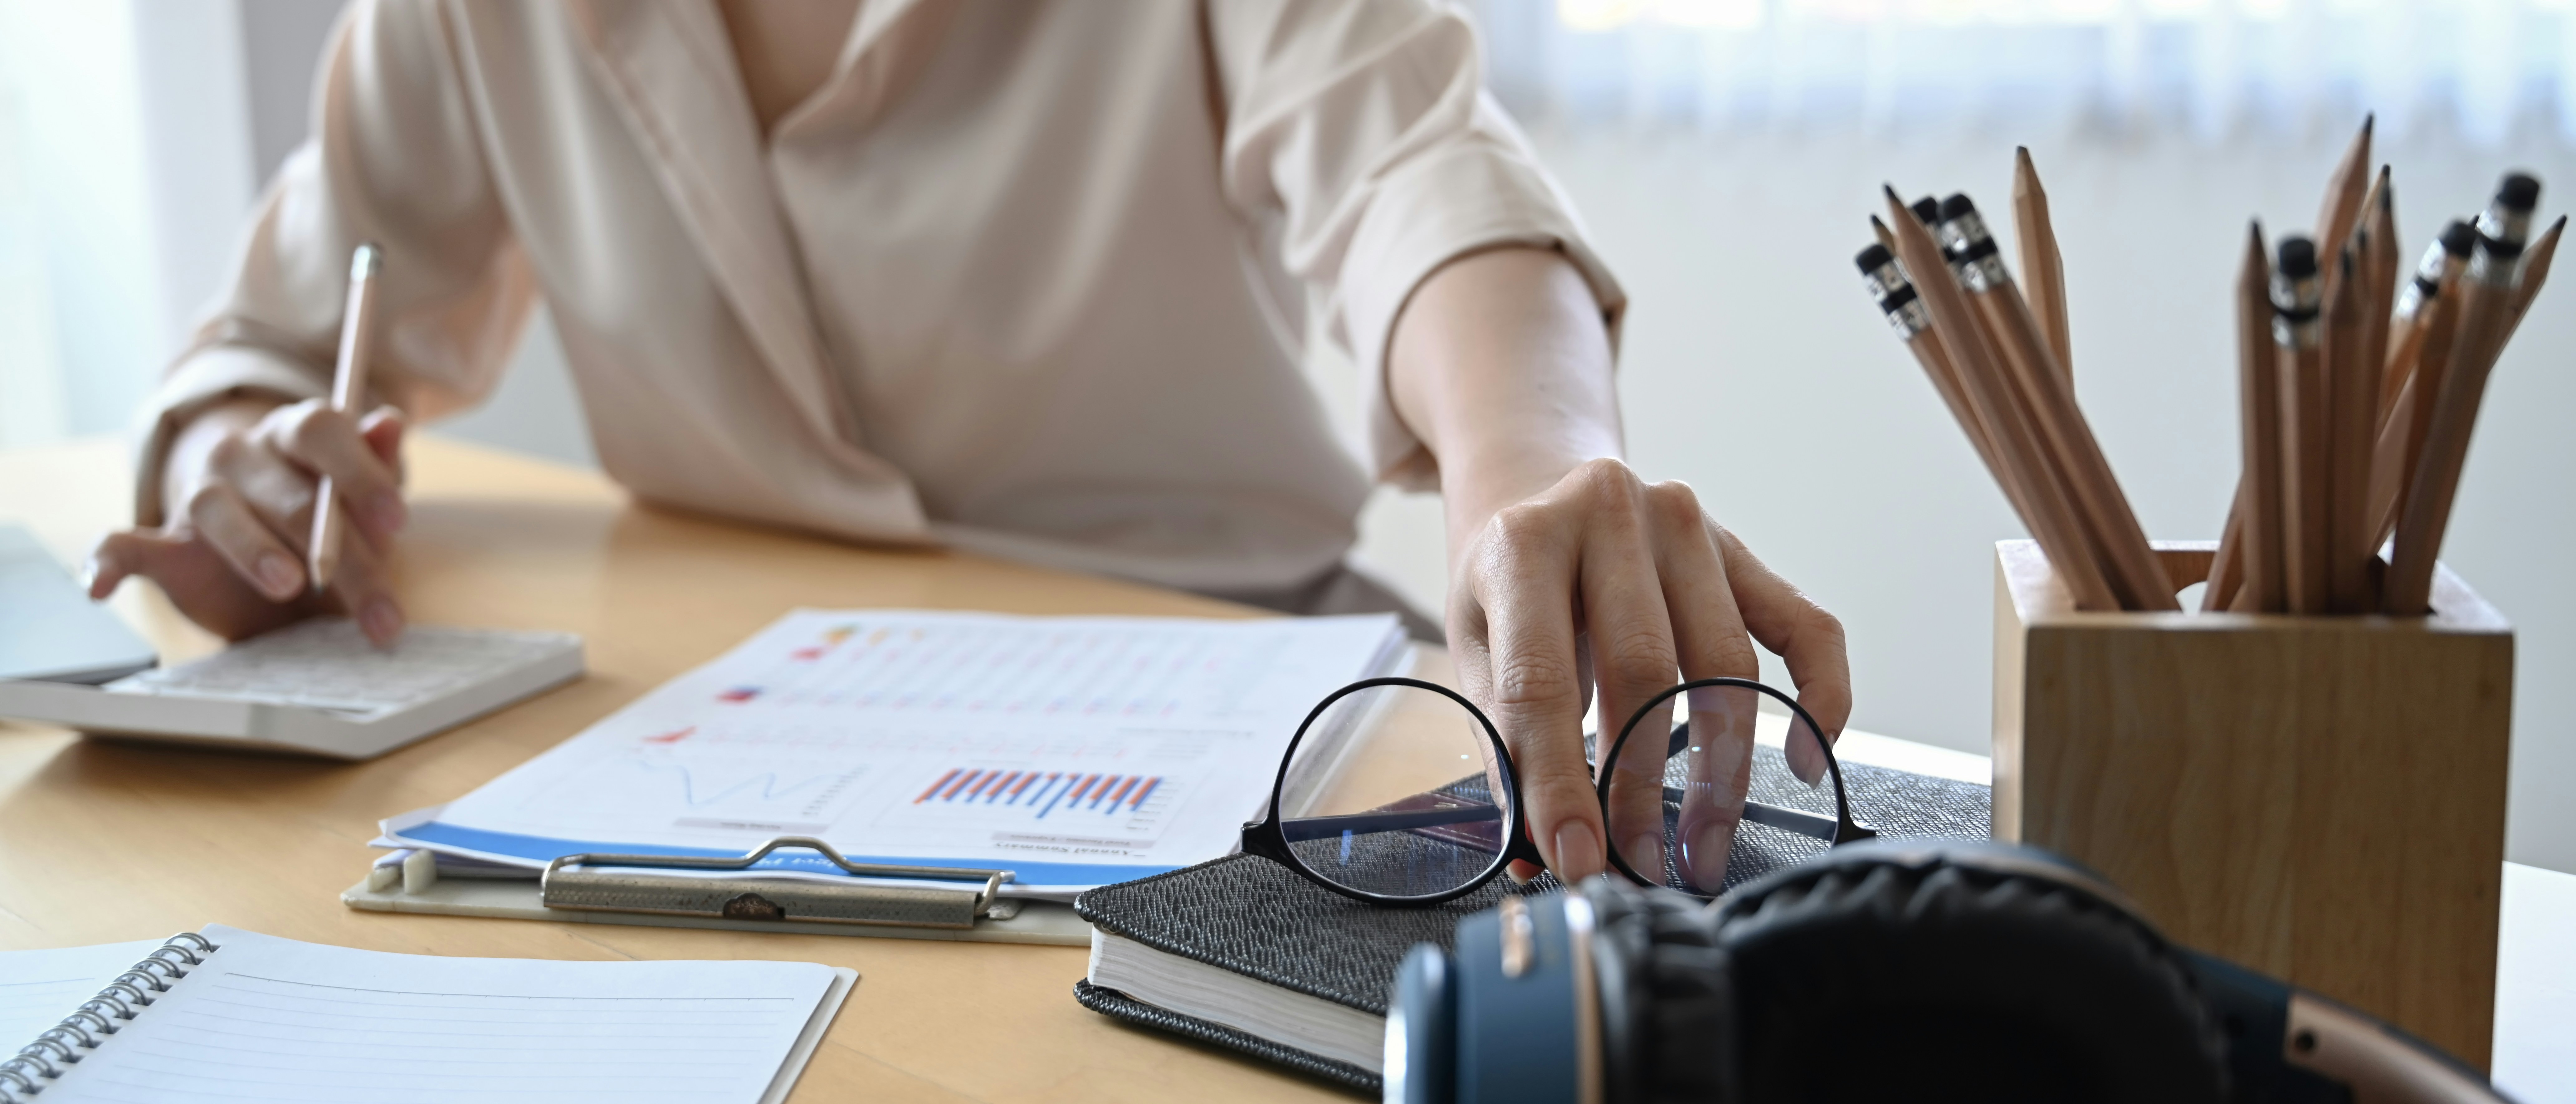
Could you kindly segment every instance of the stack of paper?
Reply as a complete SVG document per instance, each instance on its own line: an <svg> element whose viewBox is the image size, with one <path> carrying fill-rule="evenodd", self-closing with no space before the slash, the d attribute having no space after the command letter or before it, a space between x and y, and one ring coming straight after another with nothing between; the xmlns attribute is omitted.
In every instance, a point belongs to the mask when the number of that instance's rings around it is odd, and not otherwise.
<svg viewBox="0 0 2576 1104"><path fill-rule="evenodd" d="M563 854L739 855L781 834L821 837L857 862L1012 871L1007 894L1054 898L1215 858L1234 848L1243 822L1266 800L1292 733L1318 701L1350 681L1393 671L1410 653L1394 616L1229 621L1131 618L1042 618L894 611L796 611L710 664L678 678L532 761L452 803L387 820L379 846L427 849L446 859L534 871ZM753 873L842 876L811 853L783 852Z"/></svg>

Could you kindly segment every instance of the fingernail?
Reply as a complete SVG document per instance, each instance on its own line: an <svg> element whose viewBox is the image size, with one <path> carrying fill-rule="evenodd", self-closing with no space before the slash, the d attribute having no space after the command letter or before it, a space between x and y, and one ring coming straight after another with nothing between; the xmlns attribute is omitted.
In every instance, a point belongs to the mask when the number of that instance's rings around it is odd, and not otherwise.
<svg viewBox="0 0 2576 1104"><path fill-rule="evenodd" d="M407 509L399 495L388 492L376 496L372 508L380 527L387 532L399 531L407 523Z"/></svg>
<svg viewBox="0 0 2576 1104"><path fill-rule="evenodd" d="M1682 875L1694 886L1704 891L1715 889L1723 885L1733 833L1733 824L1722 821L1710 821L1695 828L1684 841L1680 865Z"/></svg>
<svg viewBox="0 0 2576 1104"><path fill-rule="evenodd" d="M1554 835L1553 868L1559 880L1569 886L1600 871L1603 859L1600 841L1585 822L1578 820L1562 825Z"/></svg>
<svg viewBox="0 0 2576 1104"><path fill-rule="evenodd" d="M402 617L391 601L380 599L366 606L360 617L361 628L368 637L381 645L390 644L403 628Z"/></svg>
<svg viewBox="0 0 2576 1104"><path fill-rule="evenodd" d="M292 560L280 553L264 553L258 560L256 572L261 587L273 597L281 599L291 597L302 583L301 570Z"/></svg>
<svg viewBox="0 0 2576 1104"><path fill-rule="evenodd" d="M83 591L95 601L103 596L96 593L99 577L107 569L101 557L95 554L85 559L79 573L79 584Z"/></svg>
<svg viewBox="0 0 2576 1104"><path fill-rule="evenodd" d="M1790 764L1792 768L1793 776L1806 785L1812 788L1818 784L1824 772L1821 759L1813 756L1802 757L1803 761L1794 761Z"/></svg>
<svg viewBox="0 0 2576 1104"><path fill-rule="evenodd" d="M1665 860L1662 837L1660 833L1639 833L1622 852L1622 856L1637 875L1653 881L1661 881L1665 875Z"/></svg>

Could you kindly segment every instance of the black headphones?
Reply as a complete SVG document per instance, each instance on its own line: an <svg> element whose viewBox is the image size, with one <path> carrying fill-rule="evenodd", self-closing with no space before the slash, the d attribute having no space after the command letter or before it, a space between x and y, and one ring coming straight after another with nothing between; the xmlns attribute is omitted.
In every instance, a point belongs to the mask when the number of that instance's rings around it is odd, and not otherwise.
<svg viewBox="0 0 2576 1104"><path fill-rule="evenodd" d="M2503 1101L2482 1076L2390 1026L2260 974L2168 943L2112 886L2077 865L2036 848L1942 840L1854 844L1752 882L1711 904L1601 876L1564 895L1516 897L1459 923L1454 952L1420 944L1400 968L1386 1036L1385 1099L1392 1104L1663 1104L1839 1104L1846 1101L2114 1102Z"/></svg>

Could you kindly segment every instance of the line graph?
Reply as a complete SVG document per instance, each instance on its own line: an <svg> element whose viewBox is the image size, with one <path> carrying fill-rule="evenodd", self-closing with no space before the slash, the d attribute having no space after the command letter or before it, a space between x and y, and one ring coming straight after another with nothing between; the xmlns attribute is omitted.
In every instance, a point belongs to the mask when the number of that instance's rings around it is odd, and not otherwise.
<svg viewBox="0 0 2576 1104"><path fill-rule="evenodd" d="M798 762L717 762L640 756L633 764L640 771L663 780L677 792L666 792L683 822L710 818L828 822L855 792L859 781L869 772L865 764Z"/></svg>

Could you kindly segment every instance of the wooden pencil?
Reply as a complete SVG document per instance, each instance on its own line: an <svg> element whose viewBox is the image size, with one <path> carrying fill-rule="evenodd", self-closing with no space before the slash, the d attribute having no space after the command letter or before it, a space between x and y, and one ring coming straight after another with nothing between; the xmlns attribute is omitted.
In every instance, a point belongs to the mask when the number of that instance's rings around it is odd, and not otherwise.
<svg viewBox="0 0 2576 1104"><path fill-rule="evenodd" d="M1932 329L1980 421L1991 428L1997 456L2028 493L2030 510L2023 517L2071 593L2078 610L2112 611L2121 606L2082 536L2078 514L2044 462L2037 429L2015 402L2008 379L1983 335L1976 314L1931 233L1891 188L1886 191L1888 222L1897 242L1896 252L1933 321Z"/></svg>
<svg viewBox="0 0 2576 1104"><path fill-rule="evenodd" d="M2269 297L2270 266L2259 224L2250 224L2236 295L2242 468L2240 479L2237 592L2223 608L2254 612L2276 612L2283 609L2281 428L2278 377L2279 360L2271 331L2273 312Z"/></svg>
<svg viewBox="0 0 2576 1104"><path fill-rule="evenodd" d="M2285 609L2296 614L2326 613L2330 594L2326 559L2329 497L2326 383L2321 320L2322 285L2314 243L2302 237L2283 238L2276 250L2272 294L2280 405L2283 506L2283 576Z"/></svg>
<svg viewBox="0 0 2576 1104"><path fill-rule="evenodd" d="M2430 244L2411 277L2399 291L2392 312L2388 357L2382 387L2381 420L2384 427L2408 378L2423 360L2425 349L2420 323L2427 319L2428 305L2455 284L2458 272L2465 266L2475 240L2474 228L2464 220L2452 220Z"/></svg>
<svg viewBox="0 0 2576 1104"><path fill-rule="evenodd" d="M2367 512L2371 525L2373 553L2390 539L2413 472L2420 458L2424 436L2430 426L2434 395L2438 393L2455 341L2459 294L2455 287L2421 305L2408 341L2414 351L2413 361L2382 423L2373 456Z"/></svg>
<svg viewBox="0 0 2576 1104"><path fill-rule="evenodd" d="M2019 516L2030 518L2029 496L2018 475L1998 454L1991 430L1977 413L1937 336L1932 334L1933 323L1927 309L1887 243L1895 239L1874 215L1873 228L1885 239L1880 245L1864 250L1855 258L1867 287L1964 432L1974 450Z"/></svg>
<svg viewBox="0 0 2576 1104"><path fill-rule="evenodd" d="M2385 612L2405 616L2426 614L2437 559L2486 382L2510 327L2516 271L2539 190L2538 182L2525 174L2506 176L2494 201L2478 221L2479 242L2461 279L2458 329L2449 363L2433 401L2432 418L2400 509L2383 596Z"/></svg>
<svg viewBox="0 0 2576 1104"><path fill-rule="evenodd" d="M1990 233L1968 196L1955 194L1942 202L1939 233L1949 260L2006 368L2038 427L2045 455L2066 487L2103 562L2103 570L2127 610L2180 610L2169 575L2163 570L2078 407L2066 374L2054 364L2038 325L2001 259Z"/></svg>
<svg viewBox="0 0 2576 1104"><path fill-rule="evenodd" d="M2059 369L2072 379L2071 340L2062 257L2053 226L2048 199L2026 146L2016 148L2012 195L2017 247L2030 310L2036 319Z"/></svg>
<svg viewBox="0 0 2576 1104"><path fill-rule="evenodd" d="M2567 219L2562 215L2527 248L2514 291L2508 306L2509 320L2504 340L2509 342L2547 278L2559 240Z"/></svg>
<svg viewBox="0 0 2576 1104"><path fill-rule="evenodd" d="M1876 243L1893 255L1896 247L1895 238L1884 222L1877 215L1870 215L1869 220Z"/></svg>
<svg viewBox="0 0 2576 1104"><path fill-rule="evenodd" d="M2381 373L2379 364L2370 358L2372 276L2356 248L2346 248L2337 259L2338 277L2330 279L2323 313L2326 427L2326 471L2324 481L2326 530L2324 559L2330 613L2356 613L2373 603L2368 591L2369 536L2365 514L2369 465L2375 440L2376 402Z"/></svg>
<svg viewBox="0 0 2576 1104"><path fill-rule="evenodd" d="M2375 115L2366 115L2353 140L2329 177L2317 224L2318 235L2313 241L2322 258L2329 258L2342 248L2363 211L2363 199L2372 180L2370 168Z"/></svg>
<svg viewBox="0 0 2576 1104"><path fill-rule="evenodd" d="M2241 474L2204 586L2200 606L2201 612L2231 611L2247 598L2244 582L2243 550L2247 485Z"/></svg>
<svg viewBox="0 0 2576 1104"><path fill-rule="evenodd" d="M2371 191L2361 229L2360 265L2368 278L2365 311L2365 364L2368 372L2375 430L2389 345L2393 334L2393 302L2401 282L2401 260L2389 168L2383 166Z"/></svg>

